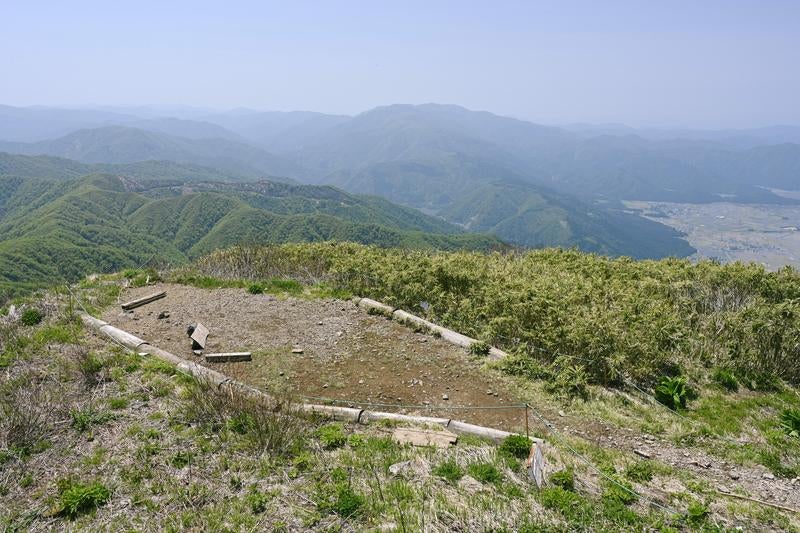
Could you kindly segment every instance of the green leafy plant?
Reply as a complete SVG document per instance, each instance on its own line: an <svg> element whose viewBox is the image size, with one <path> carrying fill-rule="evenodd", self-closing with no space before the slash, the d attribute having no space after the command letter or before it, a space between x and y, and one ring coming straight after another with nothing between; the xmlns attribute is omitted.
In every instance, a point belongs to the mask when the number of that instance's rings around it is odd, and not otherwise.
<svg viewBox="0 0 800 533"><path fill-rule="evenodd" d="M439 464L432 471L433 474L446 480L453 484L463 477L464 473L463 469L453 460L449 460Z"/></svg>
<svg viewBox="0 0 800 533"><path fill-rule="evenodd" d="M556 374L555 379L547 384L547 390L560 396L572 399L577 398L585 400L589 398L589 375L586 371L585 367L581 365L568 365Z"/></svg>
<svg viewBox="0 0 800 533"><path fill-rule="evenodd" d="M58 482L58 487L60 507L57 512L67 517L73 519L82 514L92 511L98 507L108 502L111 497L111 491L99 482L83 483L75 481L69 477Z"/></svg>
<svg viewBox="0 0 800 533"><path fill-rule="evenodd" d="M474 355L485 356L489 354L490 350L490 345L483 341L477 340L471 344L469 348L469 352Z"/></svg>
<svg viewBox="0 0 800 533"><path fill-rule="evenodd" d="M800 438L800 409L785 409L780 416L780 425L784 432L791 437Z"/></svg>
<svg viewBox="0 0 800 533"><path fill-rule="evenodd" d="M470 464L467 469L470 476L484 483L497 483L502 480L502 475L495 465L491 463L482 462Z"/></svg>
<svg viewBox="0 0 800 533"><path fill-rule="evenodd" d="M28 326L34 326L40 323L44 319L44 314L40 310L36 308L30 307L23 311L20 317L20 321L23 325Z"/></svg>
<svg viewBox="0 0 800 533"><path fill-rule="evenodd" d="M640 483L652 481L654 473L652 464L648 461L639 461L629 466L625 471L625 477L630 480Z"/></svg>
<svg viewBox="0 0 800 533"><path fill-rule="evenodd" d="M248 293L255 295L264 293L264 288L262 285L258 284L250 284L247 289Z"/></svg>
<svg viewBox="0 0 800 533"><path fill-rule="evenodd" d="M320 427L317 431L317 436L325 449L334 449L343 446L347 441L342 425L338 423L332 423Z"/></svg>
<svg viewBox="0 0 800 533"><path fill-rule="evenodd" d="M686 378L682 376L664 377L660 382L655 389L655 396L658 401L671 409L676 410L681 409L686 407L686 403L690 393Z"/></svg>
<svg viewBox="0 0 800 533"><path fill-rule="evenodd" d="M724 389L730 392L734 392L738 391L739 383L737 379L730 371L723 369L716 369L712 377L715 383Z"/></svg>
<svg viewBox="0 0 800 533"><path fill-rule="evenodd" d="M529 438L522 435L510 435L504 439L498 448L498 452L520 459L526 459L529 455L533 442Z"/></svg>
<svg viewBox="0 0 800 533"><path fill-rule="evenodd" d="M575 487L574 482L574 472L572 468L568 468L553 473L550 476L548 482L552 485L567 491L574 491Z"/></svg>
<svg viewBox="0 0 800 533"><path fill-rule="evenodd" d="M708 507L700 502L691 502L687 509L686 518L688 523L694 526L700 526L705 522L710 512Z"/></svg>

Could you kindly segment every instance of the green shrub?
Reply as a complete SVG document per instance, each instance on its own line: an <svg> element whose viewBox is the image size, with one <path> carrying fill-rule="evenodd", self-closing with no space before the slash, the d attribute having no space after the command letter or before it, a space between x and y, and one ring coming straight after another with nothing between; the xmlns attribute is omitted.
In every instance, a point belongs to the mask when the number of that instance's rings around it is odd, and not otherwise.
<svg viewBox="0 0 800 533"><path fill-rule="evenodd" d="M70 411L71 421L71 425L80 432L86 431L93 426L102 424L114 418L112 414L96 410L93 406L88 406L88 407L73 409Z"/></svg>
<svg viewBox="0 0 800 533"><path fill-rule="evenodd" d="M253 429L255 424L252 416L248 413L240 413L232 416L226 421L226 427L231 431L238 434L243 435L247 433Z"/></svg>
<svg viewBox="0 0 800 533"><path fill-rule="evenodd" d="M553 487L546 487L539 491L537 496L539 501L544 508L557 511L563 515L567 519L576 523L583 523L592 515L593 511L592 505L583 497L574 492L557 486Z"/></svg>
<svg viewBox="0 0 800 533"><path fill-rule="evenodd" d="M690 393L686 378L681 376L675 377L663 377L655 390L655 396L658 401L671 409L676 410L686 407L686 403Z"/></svg>
<svg viewBox="0 0 800 533"><path fill-rule="evenodd" d="M116 397L108 399L108 404L111 409L118 410L127 408L129 404L129 400L124 397Z"/></svg>
<svg viewBox="0 0 800 533"><path fill-rule="evenodd" d="M574 472L572 468L568 468L553 473L550 476L548 482L552 485L567 491L574 491L575 487L574 482Z"/></svg>
<svg viewBox="0 0 800 533"><path fill-rule="evenodd" d="M482 462L480 463L474 463L469 465L467 470L470 476L484 483L497 483L502 480L502 475L495 465L491 463Z"/></svg>
<svg viewBox="0 0 800 533"><path fill-rule="evenodd" d="M489 354L490 350L490 346L488 343L478 340L470 344L469 351L472 355L485 356Z"/></svg>
<svg viewBox="0 0 800 533"><path fill-rule="evenodd" d="M694 526L700 526L705 522L710 512L707 506L699 502L691 502L688 507L686 517L688 523Z"/></svg>
<svg viewBox="0 0 800 533"><path fill-rule="evenodd" d="M58 481L58 487L60 507L58 513L72 519L82 514L92 511L98 507L108 502L111 496L111 491L106 487L98 482L84 483L77 482L69 478Z"/></svg>
<svg viewBox="0 0 800 533"><path fill-rule="evenodd" d="M630 480L640 483L650 482L653 478L653 465L648 461L640 461L629 466L625 472L625 477Z"/></svg>
<svg viewBox="0 0 800 533"><path fill-rule="evenodd" d="M262 285L258 284L252 284L247 288L248 293L255 295L264 293L264 288Z"/></svg>
<svg viewBox="0 0 800 533"><path fill-rule="evenodd" d="M498 448L499 452L520 459L526 459L529 455L533 441L527 437L522 435L510 435L504 439Z"/></svg>
<svg viewBox="0 0 800 533"><path fill-rule="evenodd" d="M730 392L734 392L738 391L739 383L735 376L730 371L723 369L717 369L714 373L712 377L715 383L724 389Z"/></svg>
<svg viewBox="0 0 800 533"><path fill-rule="evenodd" d="M567 365L555 375L555 379L547 383L546 387L549 392L571 399L578 398L585 400L589 399L589 376L585 368L581 365Z"/></svg>
<svg viewBox="0 0 800 533"><path fill-rule="evenodd" d="M800 409L785 409L780 416L780 425L784 432L791 437L800 438Z"/></svg>
<svg viewBox="0 0 800 533"><path fill-rule="evenodd" d="M170 459L170 464L174 467L180 469L185 467L190 464L193 458L193 453L186 451L177 451Z"/></svg>
<svg viewBox="0 0 800 533"><path fill-rule="evenodd" d="M340 483L332 486L326 485L318 485L316 499L318 508L324 512L337 514L344 518L350 518L356 516L362 512L366 500L363 496L355 491L349 485Z"/></svg>
<svg viewBox="0 0 800 533"><path fill-rule="evenodd" d="M34 326L42 322L44 317L43 313L39 309L30 307L24 310L20 317L20 321L23 325L28 326Z"/></svg>
<svg viewBox="0 0 800 533"><path fill-rule="evenodd" d="M604 480L603 485L603 491L602 498L613 503L619 503L624 505L628 505L637 501L638 497L630 484L625 481L614 476L612 476L613 481L611 480Z"/></svg>
<svg viewBox="0 0 800 533"><path fill-rule="evenodd" d="M271 496L261 492L254 485L246 496L246 500L253 514L260 514L265 512L267 508L267 505L271 499Z"/></svg>
<svg viewBox="0 0 800 533"><path fill-rule="evenodd" d="M453 460L449 460L439 464L432 471L433 474L446 480L451 483L455 483L463 477L464 473L463 469Z"/></svg>
<svg viewBox="0 0 800 533"><path fill-rule="evenodd" d="M317 431L317 435L325 449L330 449L338 448L345 445L347 439L341 424L337 423L331 423L320 427Z"/></svg>

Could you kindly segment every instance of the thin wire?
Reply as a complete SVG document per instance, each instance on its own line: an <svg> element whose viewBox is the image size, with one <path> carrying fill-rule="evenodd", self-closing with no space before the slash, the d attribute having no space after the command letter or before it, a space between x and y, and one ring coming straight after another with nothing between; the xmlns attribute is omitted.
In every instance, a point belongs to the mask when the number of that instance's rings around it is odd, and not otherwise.
<svg viewBox="0 0 800 533"><path fill-rule="evenodd" d="M381 403L365 402L357 400L341 399L337 399L324 397L308 396L300 396L300 398L327 402L377 407L413 408L431 410L456 410L460 409L467 410L489 410L518 409L523 408L528 404L522 403L505 406L472 406L456 405L452 406L430 405L406 404L395 404Z"/></svg>

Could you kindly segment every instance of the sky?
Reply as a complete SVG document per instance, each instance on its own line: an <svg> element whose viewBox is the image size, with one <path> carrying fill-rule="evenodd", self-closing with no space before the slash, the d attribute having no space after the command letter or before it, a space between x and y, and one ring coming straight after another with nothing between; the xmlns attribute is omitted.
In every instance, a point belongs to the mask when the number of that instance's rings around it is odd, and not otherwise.
<svg viewBox="0 0 800 533"><path fill-rule="evenodd" d="M800 123L800 0L685 0L419 1L258 1L150 0L88 1L0 0L0 103L10 105L96 106L119 105L195 106L222 109L245 107L264 110L305 110L349 114L392 103L450 103L547 124L590 123L622 123L639 127L731 128Z"/></svg>

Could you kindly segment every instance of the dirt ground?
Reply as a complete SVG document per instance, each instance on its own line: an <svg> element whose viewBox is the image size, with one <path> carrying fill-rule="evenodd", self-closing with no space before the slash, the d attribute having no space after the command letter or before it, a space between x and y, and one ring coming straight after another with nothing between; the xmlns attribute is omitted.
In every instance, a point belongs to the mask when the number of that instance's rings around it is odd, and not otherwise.
<svg viewBox="0 0 800 533"><path fill-rule="evenodd" d="M499 408L519 404L507 379L496 372L482 368L482 363L463 349L426 334L420 334L381 316L370 315L349 301L326 299L279 298L269 295L252 295L241 289L205 289L173 284L158 284L145 287L125 290L119 300L126 301L163 290L168 293L165 298L128 312L116 307L106 312L103 319L172 353L218 370L234 378L272 392L285 390L307 397L353 400L344 404L362 407L366 403L388 404L375 410L448 417L500 429L524 430L525 410L519 407ZM254 354L251 362L208 364L192 353L191 342L186 333L187 325L201 321L210 331L205 353L250 351ZM162 312L169 313L169 317L158 319ZM468 407L489 407L493 409L472 409Z"/></svg>

